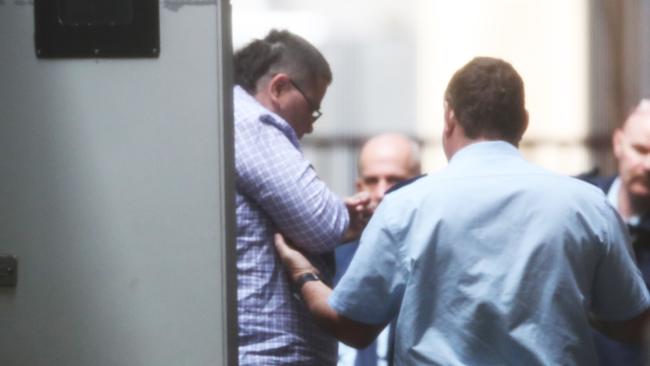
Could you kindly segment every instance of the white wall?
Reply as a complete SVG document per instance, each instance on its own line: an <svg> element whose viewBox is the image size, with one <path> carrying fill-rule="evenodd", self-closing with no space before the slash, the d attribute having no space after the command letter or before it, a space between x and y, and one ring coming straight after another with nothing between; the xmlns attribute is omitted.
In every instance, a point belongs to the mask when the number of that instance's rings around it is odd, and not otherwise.
<svg viewBox="0 0 650 366"><path fill-rule="evenodd" d="M418 127L419 134L432 144L425 156L425 165L434 170L447 164L440 143L443 120L443 94L448 82L455 71L476 56L488 56L502 58L512 63L525 81L526 103L530 118L529 128L524 137L522 150L531 160L550 169L567 174L577 174L590 166L589 152L584 142L589 132L589 23L589 2L585 0L566 1L560 0L539 1L533 0L459 0L455 1L435 0L418 0L413 2L417 8L418 20Z"/></svg>
<svg viewBox="0 0 650 366"><path fill-rule="evenodd" d="M502 0L409 0L398 2L390 0L321 1L317 0L233 0L234 42L238 46L254 37L263 37L271 27L286 28L305 37L322 50L332 66L334 78L323 104L324 115L315 126L315 132L303 140L305 152L328 185L341 194L351 194L356 173L356 146L361 138L385 131L399 131L417 136L426 146L423 158L424 171L432 172L447 164L440 142L443 92L454 71L476 56L491 56L508 59L525 79L530 125L521 148L529 159L550 169L567 174L577 174L592 167L591 152L587 146L590 136L590 97L589 20L590 2L583 0L572 1Z"/></svg>

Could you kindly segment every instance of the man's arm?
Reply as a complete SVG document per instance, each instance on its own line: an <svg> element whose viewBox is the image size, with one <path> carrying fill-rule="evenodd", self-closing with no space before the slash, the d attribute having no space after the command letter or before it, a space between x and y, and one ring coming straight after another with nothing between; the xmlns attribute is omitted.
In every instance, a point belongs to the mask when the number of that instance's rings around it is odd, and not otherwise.
<svg viewBox="0 0 650 366"><path fill-rule="evenodd" d="M300 289L301 296L307 308L321 328L342 342L356 348L365 348L373 341L386 325L375 325L358 322L338 314L327 302L332 290L320 281L308 281ZM318 272L304 256L298 251L289 246L280 234L276 234L275 239L276 248L288 274L294 284L304 274Z"/></svg>
<svg viewBox="0 0 650 366"><path fill-rule="evenodd" d="M634 253L629 242L626 226L614 208L606 203L598 206L601 210L601 217L605 229L602 235L600 258L594 279L590 319L591 325L608 337L625 342L637 343L642 341L644 331L648 323L650 307L650 298L646 285L634 259ZM623 319L614 321L605 319Z"/></svg>
<svg viewBox="0 0 650 366"><path fill-rule="evenodd" d="M302 154L279 130L261 123L239 125L235 135L235 150L236 158L237 190L262 208L280 231L286 235L298 247L308 253L315 254L331 251L339 244L348 229L358 226L356 217L350 217L350 210L359 205L356 200L348 205L328 189Z"/></svg>
<svg viewBox="0 0 650 366"><path fill-rule="evenodd" d="M648 324L650 324L650 309L646 309L644 312L631 319L619 321L602 321L594 318L590 319L591 325L599 331L608 337L622 342L631 343L641 343L644 339L644 335L648 328Z"/></svg>
<svg viewBox="0 0 650 366"><path fill-rule="evenodd" d="M374 208L370 206L370 194L367 192L359 192L352 196L345 198L344 202L348 210L350 221L348 228L343 237L342 242L348 242L358 239L373 213Z"/></svg>

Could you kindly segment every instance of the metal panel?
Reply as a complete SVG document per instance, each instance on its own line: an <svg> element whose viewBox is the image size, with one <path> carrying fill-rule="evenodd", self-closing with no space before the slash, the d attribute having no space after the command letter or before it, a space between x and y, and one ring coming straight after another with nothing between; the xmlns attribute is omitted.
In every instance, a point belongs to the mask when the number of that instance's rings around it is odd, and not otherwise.
<svg viewBox="0 0 650 366"><path fill-rule="evenodd" d="M33 7L29 1L0 2L0 111L0 147L0 254L11 254L20 259L19 277L16 288L0 288L0 364L4 366L97 365L236 365L235 286L233 230L232 139L229 67L229 4L178 0L160 9L162 55L157 59L115 59L43 60L34 56Z"/></svg>
<svg viewBox="0 0 650 366"><path fill-rule="evenodd" d="M34 0L35 33L35 52L38 57L47 58L113 57L158 57L160 51L159 38L159 0Z"/></svg>

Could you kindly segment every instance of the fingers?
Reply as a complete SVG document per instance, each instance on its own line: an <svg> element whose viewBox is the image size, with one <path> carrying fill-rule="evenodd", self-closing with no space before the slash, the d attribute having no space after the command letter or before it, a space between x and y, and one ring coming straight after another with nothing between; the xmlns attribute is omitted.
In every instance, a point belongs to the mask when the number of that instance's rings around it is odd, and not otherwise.
<svg viewBox="0 0 650 366"><path fill-rule="evenodd" d="M347 231L342 239L345 241L353 240L358 238L368 222L374 211L374 206L371 202L371 198L369 193L364 191L365 192L359 192L352 196L345 199L345 201L350 217L350 223Z"/></svg>
<svg viewBox="0 0 650 366"><path fill-rule="evenodd" d="M367 192L359 192L353 196L346 198L345 201L347 207L350 214L356 216L360 219L364 219L367 220L372 214L374 210L374 206L372 208L370 194Z"/></svg>
<svg viewBox="0 0 650 366"><path fill-rule="evenodd" d="M352 197L354 198L361 202L369 202L371 197L369 193L365 191L360 191L362 192L358 192Z"/></svg>
<svg viewBox="0 0 650 366"><path fill-rule="evenodd" d="M348 197L344 200L348 208L353 207L358 207L362 208L366 206L370 203L370 195L368 192L362 191L364 192L359 192L354 195L350 197Z"/></svg>
<svg viewBox="0 0 650 366"><path fill-rule="evenodd" d="M291 248L287 243L282 234L278 233L277 232L274 236L274 241L276 249L278 252L281 258L286 258L294 249Z"/></svg>
<svg viewBox="0 0 650 366"><path fill-rule="evenodd" d="M275 233L274 236L274 241L277 248L282 248L287 246L286 241L285 241L283 236L279 233Z"/></svg>
<svg viewBox="0 0 650 366"><path fill-rule="evenodd" d="M293 248L281 234L277 233L274 236L274 243L279 256L290 277L294 280L302 274L309 272L318 272L316 268L312 266L311 262L299 251Z"/></svg>
<svg viewBox="0 0 650 366"><path fill-rule="evenodd" d="M274 241L275 247L280 259L290 272L292 267L291 258L295 250L288 245L282 234L276 233L274 236Z"/></svg>

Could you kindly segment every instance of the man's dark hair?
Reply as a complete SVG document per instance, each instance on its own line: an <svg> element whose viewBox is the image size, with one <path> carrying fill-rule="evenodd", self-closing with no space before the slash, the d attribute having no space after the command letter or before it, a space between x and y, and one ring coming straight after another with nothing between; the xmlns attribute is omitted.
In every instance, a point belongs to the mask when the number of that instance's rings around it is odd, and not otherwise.
<svg viewBox="0 0 650 366"><path fill-rule="evenodd" d="M523 81L511 64L502 60L488 57L477 57L464 66L454 74L449 83L446 91L445 98L449 106L454 112L457 120L464 130L467 137L473 139L481 137L491 139L502 139L515 144L520 140L526 127L527 120Z"/></svg>
<svg viewBox="0 0 650 366"><path fill-rule="evenodd" d="M262 77L279 73L287 73L297 84L305 86L314 86L317 80L322 79L329 83L333 80L329 64L321 53L314 46L304 39L286 30L271 30L265 38L254 40L239 50L234 55L234 82L251 94L255 94L257 83Z"/></svg>

